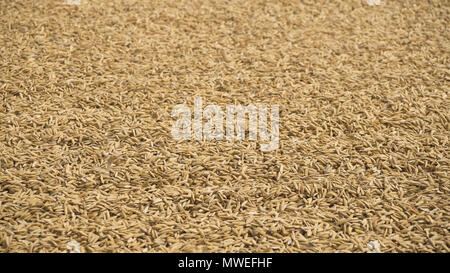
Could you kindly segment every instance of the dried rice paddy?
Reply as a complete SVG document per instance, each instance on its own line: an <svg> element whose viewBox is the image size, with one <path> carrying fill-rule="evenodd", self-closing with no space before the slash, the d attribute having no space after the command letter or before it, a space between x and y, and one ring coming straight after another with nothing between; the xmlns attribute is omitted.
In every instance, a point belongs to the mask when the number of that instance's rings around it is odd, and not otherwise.
<svg viewBox="0 0 450 273"><path fill-rule="evenodd" d="M62 252L66 251L99 252L366 252L378 249L382 252L450 252L449 161L449 1L382 1L381 5L369 5L364 1L135 1L81 1L81 5L69 5L64 1L0 1L0 252ZM174 141L170 132L174 119L169 115L176 104L185 103L191 107L196 95L210 105L251 104L280 105L280 148L274 152L261 152L257 141Z"/></svg>

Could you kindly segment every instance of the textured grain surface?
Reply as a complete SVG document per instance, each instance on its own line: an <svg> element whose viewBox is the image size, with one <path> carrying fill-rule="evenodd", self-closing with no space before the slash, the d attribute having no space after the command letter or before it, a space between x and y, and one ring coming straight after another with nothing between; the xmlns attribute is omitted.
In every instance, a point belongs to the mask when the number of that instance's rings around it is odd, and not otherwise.
<svg viewBox="0 0 450 273"><path fill-rule="evenodd" d="M0 1L0 252L59 252L80 246L82 252L168 252L228 252L233 251L250 252L366 252L378 241L381 252L450 252L449 161L449 1L383 1L381 6L370 6L364 1L217 1L83 1L80 6L65 5L65 1L11 1ZM274 152L260 152L258 142L175 142L169 132L174 121L169 114L175 105L183 102L192 107L194 96L201 96L206 104L280 104L280 148Z"/></svg>

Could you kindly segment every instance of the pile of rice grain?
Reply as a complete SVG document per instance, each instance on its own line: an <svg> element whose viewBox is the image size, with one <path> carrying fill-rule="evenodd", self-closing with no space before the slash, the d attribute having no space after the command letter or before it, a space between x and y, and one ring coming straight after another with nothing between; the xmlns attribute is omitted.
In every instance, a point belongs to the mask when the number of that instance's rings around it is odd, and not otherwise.
<svg viewBox="0 0 450 273"><path fill-rule="evenodd" d="M449 158L449 99L450 5L448 1L381 1L381 5L369 5L364 1L193 1L81 0L81 5L68 5L65 0L0 1L0 252L370 252L450 252ZM202 97L205 104L280 105L280 148L272 152L260 152L258 141L174 141L170 132L174 119L169 115L176 104L185 103L192 109L194 96Z"/></svg>

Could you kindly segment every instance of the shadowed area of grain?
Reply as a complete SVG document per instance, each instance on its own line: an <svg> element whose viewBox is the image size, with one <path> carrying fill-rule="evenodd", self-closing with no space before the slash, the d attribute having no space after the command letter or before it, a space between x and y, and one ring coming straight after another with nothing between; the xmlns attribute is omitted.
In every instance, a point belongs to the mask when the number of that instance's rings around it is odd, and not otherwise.
<svg viewBox="0 0 450 273"><path fill-rule="evenodd" d="M0 252L62 252L70 241L80 242L82 252L233 252L366 252L369 241L380 241L382 252L449 252L449 79L449 4L445 1L385 1L379 6L370 6L364 1L182 1L82 1L80 6L71 6L62 1L1 1L0 7ZM280 148L273 152L260 152L258 141L224 142L173 141L170 131L174 120L169 114L176 104L185 103L192 109L194 96L202 97L205 105L249 104L280 105Z"/></svg>

